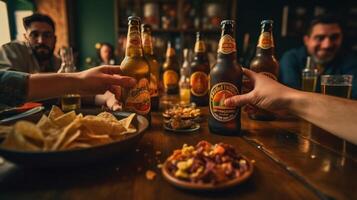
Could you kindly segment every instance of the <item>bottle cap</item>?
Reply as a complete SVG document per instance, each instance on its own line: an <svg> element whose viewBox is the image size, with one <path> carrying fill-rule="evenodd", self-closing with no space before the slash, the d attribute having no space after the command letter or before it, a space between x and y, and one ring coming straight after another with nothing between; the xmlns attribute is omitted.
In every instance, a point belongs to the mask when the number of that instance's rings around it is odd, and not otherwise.
<svg viewBox="0 0 357 200"><path fill-rule="evenodd" d="M273 24L274 21L272 20L262 20L261 23L261 25L266 24Z"/></svg>
<svg viewBox="0 0 357 200"><path fill-rule="evenodd" d="M129 16L128 19L128 21L139 21L140 23L141 19L141 18L137 16Z"/></svg>
<svg viewBox="0 0 357 200"><path fill-rule="evenodd" d="M221 26L225 24L229 24L234 25L235 23L235 21L233 20L224 20L221 22Z"/></svg>

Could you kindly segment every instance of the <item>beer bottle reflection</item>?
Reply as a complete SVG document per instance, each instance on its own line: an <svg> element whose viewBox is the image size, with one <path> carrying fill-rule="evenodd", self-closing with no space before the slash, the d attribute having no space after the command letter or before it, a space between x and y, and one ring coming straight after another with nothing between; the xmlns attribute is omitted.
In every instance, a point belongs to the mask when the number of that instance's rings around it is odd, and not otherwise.
<svg viewBox="0 0 357 200"><path fill-rule="evenodd" d="M236 43L234 37L234 20L225 20L221 22L222 31L219 43L217 57L217 62L211 70L210 75L209 109L210 110L210 114L208 118L208 123L210 131L218 134L233 135L240 134L241 124L240 116L241 112L241 109L236 107L229 107L224 104L225 99L237 95L241 93L242 79L243 74L241 66L237 61L237 54Z"/></svg>
<svg viewBox="0 0 357 200"><path fill-rule="evenodd" d="M150 106L149 77L149 66L143 56L143 52L140 34L140 18L132 16L128 18L129 22L126 51L125 53L125 57L121 63L121 68L123 75L133 77L137 80L137 84L132 88L122 88L121 100L123 103L123 110L140 114L144 116L150 121Z"/></svg>
<svg viewBox="0 0 357 200"><path fill-rule="evenodd" d="M178 86L179 76L179 64L175 54L175 50L170 41L169 40L166 53L166 57L165 61L163 65L163 82L165 93L169 95L176 94L178 94L179 90L179 84Z"/></svg>
<svg viewBox="0 0 357 200"><path fill-rule="evenodd" d="M257 46L256 51L256 55L252 60L250 64L250 69L258 73L261 73L275 80L277 80L279 69L279 64L275 57L274 52L274 43L272 31L273 25L273 20L263 20L261 23L261 32ZM274 120L275 118L274 114L270 112L260 109L254 114L249 115L250 119L261 120Z"/></svg>
<svg viewBox="0 0 357 200"><path fill-rule="evenodd" d="M151 26L147 24L142 24L142 30L141 28L142 34L142 43L144 52L144 56L149 65L150 71L150 79L149 88L151 99L151 110L157 111L159 107L159 103L158 84L160 71L159 64L154 54L153 47L151 31Z"/></svg>
<svg viewBox="0 0 357 200"><path fill-rule="evenodd" d="M197 106L207 106L208 104L208 76L210 71L210 67L208 59L206 52L206 49L205 44L201 37L201 35L198 31L196 34L196 41L194 51L194 56L193 60L191 64L191 69L190 84L191 90L190 101L196 103Z"/></svg>

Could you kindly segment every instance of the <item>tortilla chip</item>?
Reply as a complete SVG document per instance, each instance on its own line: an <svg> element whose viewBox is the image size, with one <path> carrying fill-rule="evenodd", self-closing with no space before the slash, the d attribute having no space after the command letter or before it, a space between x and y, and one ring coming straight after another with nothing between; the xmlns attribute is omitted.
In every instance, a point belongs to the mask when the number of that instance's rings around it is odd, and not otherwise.
<svg viewBox="0 0 357 200"><path fill-rule="evenodd" d="M77 116L76 115L75 111L72 111L67 113L63 115L62 115L54 120L52 121L61 128L63 128L67 126L76 119Z"/></svg>
<svg viewBox="0 0 357 200"><path fill-rule="evenodd" d="M96 116L104 118L111 121L117 121L117 118L112 114L108 112L102 112L100 113Z"/></svg>
<svg viewBox="0 0 357 200"><path fill-rule="evenodd" d="M51 120L54 120L59 117L63 115L64 114L62 110L58 107L54 105L53 105L50 112L48 116Z"/></svg>

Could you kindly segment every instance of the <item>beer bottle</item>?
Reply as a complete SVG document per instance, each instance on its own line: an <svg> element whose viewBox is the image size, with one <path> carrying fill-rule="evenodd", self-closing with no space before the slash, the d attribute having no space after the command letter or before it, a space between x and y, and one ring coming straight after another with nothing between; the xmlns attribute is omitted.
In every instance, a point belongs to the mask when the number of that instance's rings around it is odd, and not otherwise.
<svg viewBox="0 0 357 200"><path fill-rule="evenodd" d="M163 82L165 93L169 95L174 94L178 94L179 90L178 82L179 80L179 75L178 77L179 71L179 64L175 54L175 50L171 42L169 40L166 53L166 57L165 61L163 65Z"/></svg>
<svg viewBox="0 0 357 200"><path fill-rule="evenodd" d="M151 105L150 103L149 80L149 66L144 57L143 52L140 33L140 17L131 16L127 19L129 20L128 26L127 43L126 48L125 57L121 63L121 68L123 75L128 76L134 77L137 81L136 85L132 88L128 88L122 87L122 92L121 99L123 103L123 110L140 114L144 116L150 121L150 109Z"/></svg>
<svg viewBox="0 0 357 200"><path fill-rule="evenodd" d="M205 44L201 37L201 35L198 31L196 34L196 41L194 49L194 57L191 66L190 86L191 88L190 101L196 103L197 106L207 106L208 104L208 78L210 70L210 67L208 59L206 52L206 49Z"/></svg>
<svg viewBox="0 0 357 200"><path fill-rule="evenodd" d="M221 22L222 32L218 47L217 60L215 66L211 69L210 76L209 108L210 112L208 119L208 123L210 131L218 134L233 135L240 134L241 124L240 116L241 112L241 109L236 107L229 107L224 104L225 99L241 93L242 81L243 74L241 65L237 62L236 49L236 45L234 37L234 20L225 20Z"/></svg>
<svg viewBox="0 0 357 200"><path fill-rule="evenodd" d="M316 88L318 73L317 69L313 66L310 56L307 56L306 65L302 72L302 90L305 91L311 92L315 92Z"/></svg>
<svg viewBox="0 0 357 200"><path fill-rule="evenodd" d="M181 102L185 103L189 103L190 99L190 68L189 55L189 51L186 47L183 51L184 62L183 63L180 70L180 77L179 84L180 98Z"/></svg>
<svg viewBox="0 0 357 200"><path fill-rule="evenodd" d="M142 24L141 30L142 32L142 43L144 52L144 56L149 65L150 71L150 79L149 88L151 99L151 110L158 111L159 107L159 103L158 84L160 71L159 64L155 56L154 56L152 39L151 32L151 26L147 24Z"/></svg>
<svg viewBox="0 0 357 200"><path fill-rule="evenodd" d="M274 52L274 44L272 31L273 25L273 20L263 20L261 23L261 32L257 46L256 51L256 55L252 60L250 64L250 69L258 73L261 73L275 80L277 80L279 69L279 64L275 57ZM275 118L274 114L270 112L260 109L254 114L249 115L250 119L261 120L274 120Z"/></svg>

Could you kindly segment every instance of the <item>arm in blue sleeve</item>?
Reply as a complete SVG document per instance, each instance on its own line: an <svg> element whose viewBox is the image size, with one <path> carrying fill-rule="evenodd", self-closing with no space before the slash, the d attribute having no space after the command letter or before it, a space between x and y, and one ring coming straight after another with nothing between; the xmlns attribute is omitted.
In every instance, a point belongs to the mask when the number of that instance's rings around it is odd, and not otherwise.
<svg viewBox="0 0 357 200"><path fill-rule="evenodd" d="M299 62L297 56L295 56L293 52L286 52L282 57L280 61L279 81L285 85L296 89L300 89L301 87L301 67Z"/></svg>
<svg viewBox="0 0 357 200"><path fill-rule="evenodd" d="M26 100L27 95L28 91L28 84L29 74L20 72L8 71L0 71L0 103L12 106L18 105L24 103Z"/></svg>

